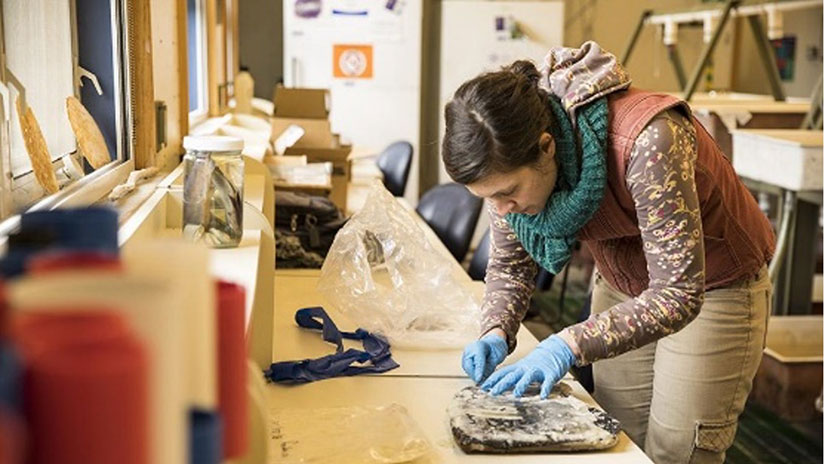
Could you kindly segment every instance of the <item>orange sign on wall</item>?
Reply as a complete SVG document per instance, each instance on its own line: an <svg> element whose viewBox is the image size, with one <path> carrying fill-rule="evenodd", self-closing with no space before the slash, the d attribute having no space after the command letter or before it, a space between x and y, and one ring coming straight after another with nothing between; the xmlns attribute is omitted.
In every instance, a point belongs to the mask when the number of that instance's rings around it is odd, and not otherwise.
<svg viewBox="0 0 825 464"><path fill-rule="evenodd" d="M333 51L333 74L335 78L362 79L371 79L373 76L373 45L335 44Z"/></svg>

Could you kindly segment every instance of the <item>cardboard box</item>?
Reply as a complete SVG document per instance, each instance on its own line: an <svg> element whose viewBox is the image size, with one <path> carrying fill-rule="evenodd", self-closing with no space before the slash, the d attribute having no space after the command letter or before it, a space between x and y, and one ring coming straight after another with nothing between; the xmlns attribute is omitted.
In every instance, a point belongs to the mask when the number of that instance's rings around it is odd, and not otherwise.
<svg viewBox="0 0 825 464"><path fill-rule="evenodd" d="M275 87L273 99L274 107L273 117L296 118L327 119L329 114L330 104L330 97L328 89L293 88L289 88L279 85Z"/></svg>
<svg viewBox="0 0 825 464"><path fill-rule="evenodd" d="M294 145L298 147L313 147L332 148L336 146L335 139L328 119L329 109L329 92L324 89L287 88L279 85L274 90L274 112L272 122L271 140L275 141L289 125L295 124L303 128L305 133Z"/></svg>
<svg viewBox="0 0 825 464"><path fill-rule="evenodd" d="M821 419L821 412L816 409L816 399L821 395L823 386L823 351L822 347L823 325L823 317L819 316L771 316L768 326L765 351L754 381L750 397L759 404L784 419L790 421Z"/></svg>
<svg viewBox="0 0 825 464"><path fill-rule="evenodd" d="M331 148L336 146L336 139L331 130L330 122L326 119L286 118L280 118L276 117L272 119L272 142L274 143L278 138L290 125L294 124L303 128L305 132L303 136L292 146L296 147L314 147Z"/></svg>
<svg viewBox="0 0 825 464"><path fill-rule="evenodd" d="M274 92L274 112L272 120L272 141L276 140L292 123L304 128L305 133L297 142L284 151L284 156L306 156L308 162L331 162L333 166L331 199L341 210L346 210L347 186L351 177L351 166L348 158L351 151L351 145L341 145L339 135L332 133L330 123L328 119L330 98L328 90L320 89L287 88L278 85Z"/></svg>
<svg viewBox="0 0 825 464"><path fill-rule="evenodd" d="M352 148L350 145L342 145L335 148L319 148L291 147L286 150L284 156L306 156L308 162L330 162L333 164L332 181L332 189L330 195L330 200L343 211L346 211L347 205L347 194L348 184L351 179L351 162L348 158Z"/></svg>

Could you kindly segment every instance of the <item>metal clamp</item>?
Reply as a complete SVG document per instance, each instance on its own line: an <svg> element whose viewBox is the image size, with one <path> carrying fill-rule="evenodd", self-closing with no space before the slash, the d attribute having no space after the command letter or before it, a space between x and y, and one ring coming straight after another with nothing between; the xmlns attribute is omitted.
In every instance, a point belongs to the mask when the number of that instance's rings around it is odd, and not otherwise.
<svg viewBox="0 0 825 464"><path fill-rule="evenodd" d="M103 95L103 91L97 78L95 74L88 70L78 65L76 68L77 70L76 77L77 75L77 85L81 87L83 86L82 78L84 77L91 81L96 90L98 95Z"/></svg>

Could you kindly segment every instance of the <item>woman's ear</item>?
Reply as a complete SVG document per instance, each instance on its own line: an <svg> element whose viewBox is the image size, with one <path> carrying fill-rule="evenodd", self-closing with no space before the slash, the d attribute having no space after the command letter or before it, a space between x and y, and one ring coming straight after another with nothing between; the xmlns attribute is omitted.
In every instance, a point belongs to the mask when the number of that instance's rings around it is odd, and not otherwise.
<svg viewBox="0 0 825 464"><path fill-rule="evenodd" d="M541 154L542 161L546 162L554 159L556 147L554 138L547 132L543 132L540 137L539 144L540 149L542 153Z"/></svg>

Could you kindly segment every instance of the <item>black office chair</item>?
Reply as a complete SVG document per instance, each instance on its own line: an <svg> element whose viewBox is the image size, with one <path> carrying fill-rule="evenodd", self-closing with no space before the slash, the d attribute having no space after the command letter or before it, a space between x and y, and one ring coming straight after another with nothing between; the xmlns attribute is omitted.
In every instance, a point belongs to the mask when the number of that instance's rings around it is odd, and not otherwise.
<svg viewBox="0 0 825 464"><path fill-rule="evenodd" d="M490 252L490 229L488 226L471 259L468 270L468 274L472 280L478 280L483 281L486 275L486 271Z"/></svg>
<svg viewBox="0 0 825 464"><path fill-rule="evenodd" d="M422 196L416 208L417 213L427 222L458 262L463 261L470 244L482 206L482 200L472 194L462 185L455 183L449 183L433 187Z"/></svg>
<svg viewBox="0 0 825 464"><path fill-rule="evenodd" d="M488 227L473 255L468 269L468 273L473 280L484 280L490 251L490 229ZM548 291L552 285L555 275L540 267L536 278L536 291Z"/></svg>
<svg viewBox="0 0 825 464"><path fill-rule="evenodd" d="M409 142L403 141L399 141L391 144L383 150L376 160L376 164L383 174L384 178L383 181L384 185L394 196L399 197L404 195L405 190L410 170L413 154L413 147Z"/></svg>

